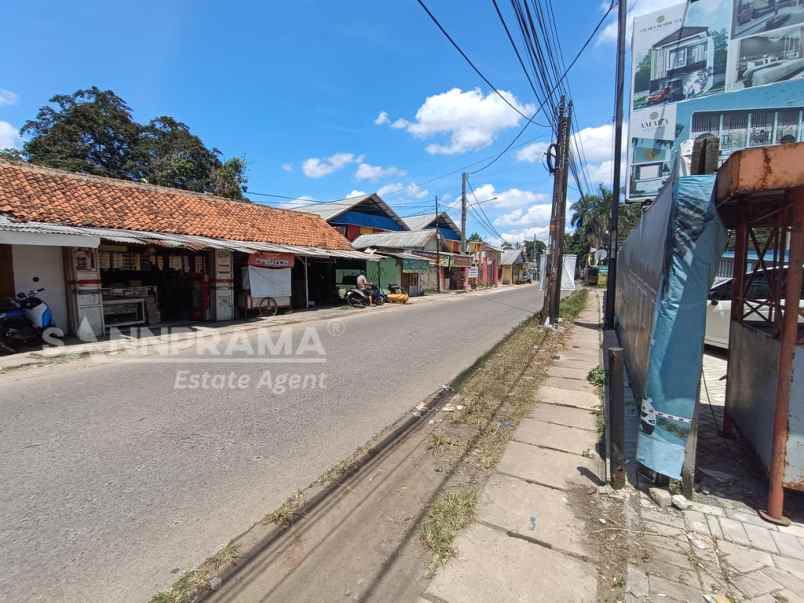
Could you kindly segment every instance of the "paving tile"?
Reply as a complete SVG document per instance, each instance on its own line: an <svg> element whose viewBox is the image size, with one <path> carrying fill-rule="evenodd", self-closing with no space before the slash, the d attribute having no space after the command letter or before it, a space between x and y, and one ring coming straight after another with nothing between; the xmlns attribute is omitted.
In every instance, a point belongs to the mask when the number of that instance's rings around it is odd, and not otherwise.
<svg viewBox="0 0 804 603"><path fill-rule="evenodd" d="M520 442L562 450L580 455L587 451L592 452L600 438L596 432L542 422L531 419L523 419L513 434L513 439Z"/></svg>
<svg viewBox="0 0 804 603"><path fill-rule="evenodd" d="M653 509L644 509L642 512L642 519L649 521L659 523L681 529L685 528L684 517L669 509L661 511Z"/></svg>
<svg viewBox="0 0 804 603"><path fill-rule="evenodd" d="M584 522L578 520L568 502L566 493L554 489L527 483L521 480L494 473L489 479L479 499L477 511L477 519L549 544L556 548L581 555L589 555L590 551L585 534Z"/></svg>
<svg viewBox="0 0 804 603"><path fill-rule="evenodd" d="M723 517L718 519L719 520L725 539L743 545L750 546L750 541L742 523L734 519Z"/></svg>
<svg viewBox="0 0 804 603"><path fill-rule="evenodd" d="M763 567L774 565L774 559L768 552L753 549L734 544L727 541L718 541L718 548L721 554L725 556L724 561L727 565L739 572L744 573L756 570ZM776 567L780 567L777 561Z"/></svg>
<svg viewBox="0 0 804 603"><path fill-rule="evenodd" d="M804 524L798 523L794 523L789 526L780 526L779 529L782 533L789 534L796 536L800 538L804 538Z"/></svg>
<svg viewBox="0 0 804 603"><path fill-rule="evenodd" d="M765 528L766 530L775 531L778 529L776 525L764 521L757 513L750 513L743 511L727 511L727 516L747 524L751 524L757 526Z"/></svg>
<svg viewBox="0 0 804 603"><path fill-rule="evenodd" d="M770 594L763 595L760 597L752 599L750 603L804 603L804 598L789 591L785 590L781 590Z"/></svg>
<svg viewBox="0 0 804 603"><path fill-rule="evenodd" d="M785 588L798 593L804 596L804 579L798 577L788 572L775 568L765 568L760 571Z"/></svg>
<svg viewBox="0 0 804 603"><path fill-rule="evenodd" d="M526 444L515 442L510 442L497 469L500 473L504 473L551 487L565 489L574 485L592 485L599 484L600 463L593 458L587 458L576 455L539 448Z"/></svg>
<svg viewBox="0 0 804 603"><path fill-rule="evenodd" d="M594 566L550 549L515 538L479 524L475 524L461 533L454 542L459 555L446 567L439 571L425 593L446 601L470 603L492 601L511 602L518 601L560 601L591 602L596 600L596 572Z"/></svg>
<svg viewBox="0 0 804 603"><path fill-rule="evenodd" d="M554 377L578 380L588 383L587 377L590 370L590 368L577 368L553 365L547 369L547 375L550 377Z"/></svg>
<svg viewBox="0 0 804 603"><path fill-rule="evenodd" d="M587 381L583 380L562 378L560 377L548 377L545 382L545 386L584 392L597 395L595 387Z"/></svg>
<svg viewBox="0 0 804 603"><path fill-rule="evenodd" d="M772 578L763 573L764 570L758 570L753 572L736 576L732 580L733 584L748 598L754 598L781 589L781 585Z"/></svg>
<svg viewBox="0 0 804 603"><path fill-rule="evenodd" d="M596 393L553 387L548 384L539 387L536 393L537 400L548 403L567 405L589 410L593 410L601 406L601 400Z"/></svg>
<svg viewBox="0 0 804 603"><path fill-rule="evenodd" d="M649 596L650 588L648 575L643 571L629 562L625 576L625 585L624 590L626 594L630 594L635 597L639 598Z"/></svg>
<svg viewBox="0 0 804 603"><path fill-rule="evenodd" d="M725 510L721 507L713 505L702 503L693 502L691 508L694 510L710 515L721 516L725 515Z"/></svg>
<svg viewBox="0 0 804 603"><path fill-rule="evenodd" d="M773 553L779 552L773 539L771 536L773 532L769 531L763 527L757 526L750 524L744 524L743 526L749 538L752 547L767 551Z"/></svg>
<svg viewBox="0 0 804 603"><path fill-rule="evenodd" d="M658 576L667 580L698 589L700 589L700 583L696 571L687 563L686 567L681 567L676 564L672 564L657 560L652 559L640 563L639 568L650 576Z"/></svg>
<svg viewBox="0 0 804 603"><path fill-rule="evenodd" d="M674 601L685 602L701 601L702 596L699 588L691 586L676 583L658 576L651 575L649 578L651 589L651 594L657 598L656 601L665 601L669 598Z"/></svg>
<svg viewBox="0 0 804 603"><path fill-rule="evenodd" d="M672 566L689 571L691 567L689 552L689 546L673 550L664 548L655 550L649 553L646 562L655 564L653 566ZM660 571L657 575L663 575ZM653 574L658 572L649 572Z"/></svg>
<svg viewBox="0 0 804 603"><path fill-rule="evenodd" d="M692 510L687 510L683 512L685 524L688 530L707 536L709 536L710 532L707 521L706 515L698 511Z"/></svg>
<svg viewBox="0 0 804 603"><path fill-rule="evenodd" d="M596 413L588 410L550 404L537 404L529 414L529 418L541 421L546 421L596 431Z"/></svg>
<svg viewBox="0 0 804 603"><path fill-rule="evenodd" d="M724 535L721 528L717 517L710 515L706 515L708 525L711 533L713 537L720 539L724 539Z"/></svg>
<svg viewBox="0 0 804 603"><path fill-rule="evenodd" d="M804 561L796 559L784 558L786 557L773 556L773 561L776 567L794 575L804 580Z"/></svg>
<svg viewBox="0 0 804 603"><path fill-rule="evenodd" d="M799 538L793 535L780 532L771 532L771 535L777 546L781 555L787 557L792 557L798 559L804 560L804 546Z"/></svg>

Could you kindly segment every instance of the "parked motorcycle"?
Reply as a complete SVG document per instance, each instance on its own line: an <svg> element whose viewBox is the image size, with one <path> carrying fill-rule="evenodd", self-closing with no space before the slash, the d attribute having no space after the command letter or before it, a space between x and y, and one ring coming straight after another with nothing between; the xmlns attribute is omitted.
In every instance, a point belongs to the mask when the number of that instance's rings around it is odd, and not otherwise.
<svg viewBox="0 0 804 603"><path fill-rule="evenodd" d="M18 293L17 298L8 298L0 301L0 351L15 352L15 346L41 341L44 334L52 331L56 331L52 313L47 303L42 300L38 295L46 289L41 288Z"/></svg>
<svg viewBox="0 0 804 603"><path fill-rule="evenodd" d="M350 305L354 307L365 307L371 304L376 305L383 305L386 301L386 297L384 293L374 285L371 285L364 290L355 287L348 290L345 296L345 301Z"/></svg>

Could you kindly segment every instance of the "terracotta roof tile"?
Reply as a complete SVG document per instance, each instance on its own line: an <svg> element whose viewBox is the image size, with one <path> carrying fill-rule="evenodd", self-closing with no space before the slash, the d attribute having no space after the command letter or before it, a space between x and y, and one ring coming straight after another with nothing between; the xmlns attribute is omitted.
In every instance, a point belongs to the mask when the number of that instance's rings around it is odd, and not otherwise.
<svg viewBox="0 0 804 603"><path fill-rule="evenodd" d="M316 214L274 208L259 204L243 203L209 195L107 178L77 174L21 163L0 161L0 212L11 214L15 219L79 226L89 226L205 236L214 238L316 247L339 250L352 250L349 241Z"/></svg>

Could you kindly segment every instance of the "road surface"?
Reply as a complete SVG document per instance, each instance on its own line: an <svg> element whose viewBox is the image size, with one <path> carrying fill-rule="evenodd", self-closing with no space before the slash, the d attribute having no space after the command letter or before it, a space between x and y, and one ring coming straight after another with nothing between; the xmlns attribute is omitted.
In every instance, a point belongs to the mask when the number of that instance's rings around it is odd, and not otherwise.
<svg viewBox="0 0 804 603"><path fill-rule="evenodd" d="M541 305L541 293L535 287L525 286L393 308L371 309L339 319L301 323L291 327L291 355L285 355L281 330L227 336L205 350L187 349L172 357L123 358L98 362L83 360L0 377L0 534L0 600L141 601L158 592L277 506L290 492L303 487L466 368ZM257 355L258 336L267 346Z"/></svg>

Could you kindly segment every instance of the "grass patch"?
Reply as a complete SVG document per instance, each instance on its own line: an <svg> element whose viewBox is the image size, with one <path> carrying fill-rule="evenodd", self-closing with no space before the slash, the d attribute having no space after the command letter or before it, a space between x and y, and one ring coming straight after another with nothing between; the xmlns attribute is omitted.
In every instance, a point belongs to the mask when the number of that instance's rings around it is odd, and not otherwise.
<svg viewBox="0 0 804 603"><path fill-rule="evenodd" d="M204 563L203 567L187 571L166 591L160 592L150 599L150 603L190 603L195 600L199 594L210 589L209 582L213 572L219 571L233 564L239 556L239 549L234 543L229 543Z"/></svg>
<svg viewBox="0 0 804 603"><path fill-rule="evenodd" d="M444 565L455 554L454 539L458 532L470 523L474 517L477 498L477 491L473 489L463 489L443 493L435 500L422 524L421 537L422 542L432 554L432 562L433 566Z"/></svg>
<svg viewBox="0 0 804 603"><path fill-rule="evenodd" d="M283 504L264 518L263 523L268 524L272 523L282 527L286 527L292 524L299 517L301 508L304 502L304 495L301 490L297 490L292 496L285 500Z"/></svg>
<svg viewBox="0 0 804 603"><path fill-rule="evenodd" d="M431 440L427 448L429 450L436 456L441 454L451 447L457 447L461 445L460 443L444 435L438 434L431 434Z"/></svg>
<svg viewBox="0 0 804 603"><path fill-rule="evenodd" d="M598 391L602 389L606 382L606 377L605 372L602 367L598 366L590 370L587 376L587 381L598 388Z"/></svg>
<svg viewBox="0 0 804 603"><path fill-rule="evenodd" d="M587 288L582 288L575 291L560 302L559 315L560 318L566 321L574 320L584 308L587 302L589 291Z"/></svg>

